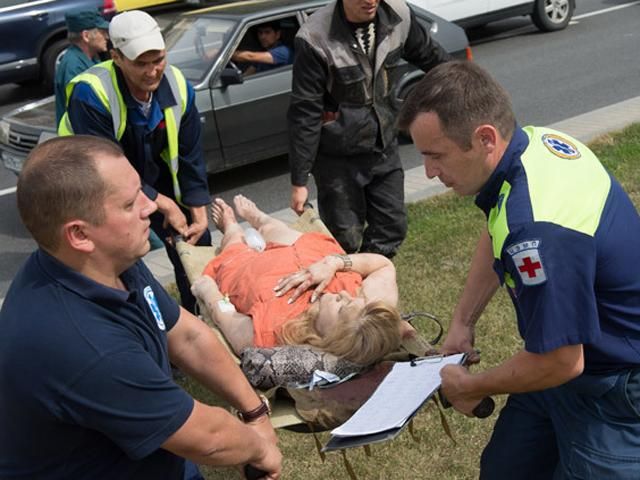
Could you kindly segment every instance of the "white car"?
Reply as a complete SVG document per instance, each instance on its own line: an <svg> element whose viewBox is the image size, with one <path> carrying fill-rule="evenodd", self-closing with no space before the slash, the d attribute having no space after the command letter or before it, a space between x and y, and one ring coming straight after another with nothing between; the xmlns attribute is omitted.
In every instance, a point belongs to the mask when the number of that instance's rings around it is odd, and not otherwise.
<svg viewBox="0 0 640 480"><path fill-rule="evenodd" d="M434 13L465 28L482 26L490 22L518 16L530 15L534 24L542 31L553 31L565 28L571 20L575 7L575 0L408 0L408 2Z"/></svg>

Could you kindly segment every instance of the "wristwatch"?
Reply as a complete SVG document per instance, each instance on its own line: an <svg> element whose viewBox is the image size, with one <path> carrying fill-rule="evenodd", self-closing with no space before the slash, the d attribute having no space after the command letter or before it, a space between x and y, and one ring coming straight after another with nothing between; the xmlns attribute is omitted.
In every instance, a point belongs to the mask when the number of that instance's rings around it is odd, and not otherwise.
<svg viewBox="0 0 640 480"><path fill-rule="evenodd" d="M261 401L260 405L254 409L246 412L240 411L237 412L239 419L246 423L251 422L259 418L264 415L271 416L271 409L269 401L266 396L260 394L259 396Z"/></svg>

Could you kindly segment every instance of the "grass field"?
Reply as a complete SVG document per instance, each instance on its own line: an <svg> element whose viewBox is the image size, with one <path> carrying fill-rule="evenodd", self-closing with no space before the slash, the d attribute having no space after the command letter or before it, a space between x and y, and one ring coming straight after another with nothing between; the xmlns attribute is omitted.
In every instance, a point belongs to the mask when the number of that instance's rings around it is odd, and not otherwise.
<svg viewBox="0 0 640 480"><path fill-rule="evenodd" d="M483 213L473 205L473 199L444 194L409 206L409 234L395 261L398 272L402 311L420 310L430 312L441 318L446 327L462 288L475 242L484 225ZM470 419L449 410L446 415L457 443L453 444L443 431L437 411L431 406L422 410L415 419L417 443L406 430L395 440L371 447L372 457L366 456L363 449L350 449L347 455L359 479L403 480L436 478L440 480L467 479L477 478L480 453L490 435L496 414L486 420ZM498 364L522 346L515 328L514 312L507 294L501 290L488 306L478 324L476 334L476 345L481 351L482 362L477 368L485 368ZM279 430L278 435L285 460L283 479L317 480L349 478L339 454L331 453L323 463L316 451L312 435ZM619 179L638 207L640 203L640 123L617 134L600 139L591 146L607 168ZM202 467L207 479L239 478L235 472ZM436 331L427 323L418 326L428 337ZM205 401L211 401L203 391L191 390L195 396ZM327 433L318 435L323 444L328 438ZM505 399L497 397L497 411Z"/></svg>

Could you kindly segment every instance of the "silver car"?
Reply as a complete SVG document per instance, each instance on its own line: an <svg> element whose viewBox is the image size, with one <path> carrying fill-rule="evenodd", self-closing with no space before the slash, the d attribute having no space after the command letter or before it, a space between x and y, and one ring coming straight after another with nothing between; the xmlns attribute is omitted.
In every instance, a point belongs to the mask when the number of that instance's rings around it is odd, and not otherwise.
<svg viewBox="0 0 640 480"><path fill-rule="evenodd" d="M237 48L249 48L256 43L255 30L261 23L278 20L281 28L281 41L293 47L293 40L300 25L318 8L326 4L326 0L305 1L269 0L257 2L236 3L183 13L164 29L169 62L179 68L193 85L196 92L196 104L201 116L203 131L202 139L208 172L212 173L259 161L286 153L288 140L286 118L291 86L292 65L286 65L246 77L229 59ZM18 174L27 154L38 142L55 134L53 96L19 108L4 116L0 122L0 152L5 166ZM417 17L444 48L454 56L465 58L469 57L468 41L463 29L415 6ZM405 63L405 72L396 89L397 102L401 102L408 91L423 73Z"/></svg>

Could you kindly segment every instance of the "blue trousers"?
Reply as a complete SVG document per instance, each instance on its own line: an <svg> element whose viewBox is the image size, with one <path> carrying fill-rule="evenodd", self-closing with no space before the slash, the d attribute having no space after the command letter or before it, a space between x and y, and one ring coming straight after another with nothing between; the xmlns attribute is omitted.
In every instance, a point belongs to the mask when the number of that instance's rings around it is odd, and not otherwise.
<svg viewBox="0 0 640 480"><path fill-rule="evenodd" d="M640 480L640 368L606 375L583 375L559 387L539 392L510 395L496 423L493 434L482 455L480 480L503 480L507 479L538 480L590 479L595 480Z"/></svg>
<svg viewBox="0 0 640 480"><path fill-rule="evenodd" d="M183 480L204 480L204 478L200 472L198 466L194 463L189 460L185 460L185 467Z"/></svg>

